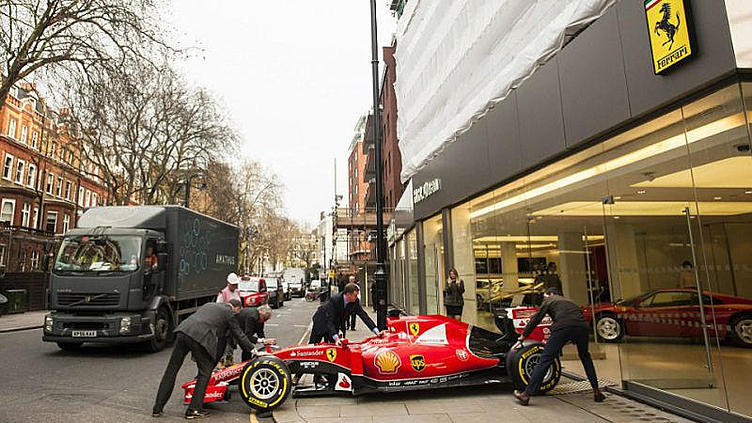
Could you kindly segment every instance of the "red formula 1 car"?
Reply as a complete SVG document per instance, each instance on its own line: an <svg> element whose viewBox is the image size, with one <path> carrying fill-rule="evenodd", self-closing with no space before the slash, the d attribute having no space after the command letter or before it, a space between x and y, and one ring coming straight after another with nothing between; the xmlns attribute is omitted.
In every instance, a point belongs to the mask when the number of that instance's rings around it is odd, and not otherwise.
<svg viewBox="0 0 752 423"><path fill-rule="evenodd" d="M442 388L510 382L519 389L525 387L543 349L541 342L532 341L517 349L511 349L517 338L512 321L507 319L497 319L497 324L504 334L492 332L438 315L389 318L387 332L381 337L372 337L360 342L344 342L339 346L331 344L303 345L278 350L271 354L262 355L247 362L214 373L207 388L205 402L229 399L229 384L238 382L240 396L251 407L258 410L271 410L282 404L291 392L295 396L323 395L342 393L357 395L370 393ZM558 357L541 384L540 391L545 392L553 388L560 380L561 366ZM293 373L309 374L325 382L307 386L292 386L291 377ZM183 385L186 403L191 401L195 380Z"/></svg>

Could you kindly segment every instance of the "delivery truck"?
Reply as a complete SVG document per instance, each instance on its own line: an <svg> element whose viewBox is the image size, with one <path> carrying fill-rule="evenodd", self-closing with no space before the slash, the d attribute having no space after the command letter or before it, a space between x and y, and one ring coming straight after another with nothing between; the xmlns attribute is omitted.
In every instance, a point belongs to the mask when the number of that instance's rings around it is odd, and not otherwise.
<svg viewBox="0 0 752 423"><path fill-rule="evenodd" d="M76 228L66 232L52 264L49 293L49 308L53 311L44 317L43 341L55 342L64 350L79 349L83 343L142 343L150 350L156 352L172 341L173 331L177 324L204 303L215 300L218 292L225 286L227 274L236 271L238 244L238 227L179 206L114 206L90 208L83 213Z"/></svg>

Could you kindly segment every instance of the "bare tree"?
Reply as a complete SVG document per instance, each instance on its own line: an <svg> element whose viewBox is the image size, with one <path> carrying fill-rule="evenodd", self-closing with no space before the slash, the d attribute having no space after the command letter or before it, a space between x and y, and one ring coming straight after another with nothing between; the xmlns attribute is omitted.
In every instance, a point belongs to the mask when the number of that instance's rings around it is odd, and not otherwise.
<svg viewBox="0 0 752 423"><path fill-rule="evenodd" d="M102 178L113 204L126 204L133 200L143 204L175 203L185 185L183 181L201 173L228 151L233 151L237 138L214 102L204 91L190 89L167 64L158 68L132 63L124 68L98 70L90 73L87 78L79 78L70 85L65 101L70 107L71 126L80 128L77 138L84 157L102 171Z"/></svg>
<svg viewBox="0 0 752 423"><path fill-rule="evenodd" d="M160 27L152 17L156 15L155 0L1 0L0 8L0 99L5 99L14 84L39 70L54 72L76 70L87 73L90 69L104 66L114 68L120 66L125 59L148 60L152 45L165 45L160 39L156 29Z"/></svg>

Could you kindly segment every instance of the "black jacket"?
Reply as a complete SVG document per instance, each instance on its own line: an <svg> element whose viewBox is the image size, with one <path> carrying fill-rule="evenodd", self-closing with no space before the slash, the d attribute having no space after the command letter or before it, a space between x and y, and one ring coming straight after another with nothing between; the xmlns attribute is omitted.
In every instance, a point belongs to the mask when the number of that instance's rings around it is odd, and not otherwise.
<svg viewBox="0 0 752 423"><path fill-rule="evenodd" d="M553 319L552 331L569 327L576 327L578 326L587 328L588 325L584 318L580 307L573 301L565 297L557 295L553 295L544 299L541 306L534 316L530 319L522 334L523 338L529 336L532 332L547 314Z"/></svg>
<svg viewBox="0 0 752 423"><path fill-rule="evenodd" d="M224 337L228 330L238 342L243 350L247 352L253 352L254 348L252 343L248 339L242 331L229 306L225 304L215 303L208 303L203 305L193 314L181 323L175 330L188 336L205 348L212 358L217 356L217 346L219 336Z"/></svg>
<svg viewBox="0 0 752 423"><path fill-rule="evenodd" d="M377 326L361 306L359 300L345 305L344 293L333 294L327 302L318 307L317 312L312 316L313 324L312 333L323 334L330 336L337 334L340 328L344 328L345 319L353 314L357 314L371 331Z"/></svg>
<svg viewBox="0 0 752 423"><path fill-rule="evenodd" d="M264 331L264 323L260 321L258 309L254 307L246 307L237 314L235 316L236 321L237 320L241 330L242 330L251 343L256 343L259 338L266 338Z"/></svg>

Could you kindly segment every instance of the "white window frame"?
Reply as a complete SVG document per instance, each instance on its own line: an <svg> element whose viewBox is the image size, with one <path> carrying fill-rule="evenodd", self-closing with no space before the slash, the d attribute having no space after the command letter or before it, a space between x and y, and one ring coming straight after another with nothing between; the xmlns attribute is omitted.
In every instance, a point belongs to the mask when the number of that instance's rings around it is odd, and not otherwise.
<svg viewBox="0 0 752 423"><path fill-rule="evenodd" d="M52 195L54 190L54 182L55 178L54 174L50 173L47 173L46 183L45 188L45 192L50 195Z"/></svg>
<svg viewBox="0 0 752 423"><path fill-rule="evenodd" d="M31 205L28 203L24 203L21 210L22 218L21 226L24 227L29 227L31 215Z"/></svg>
<svg viewBox="0 0 752 423"><path fill-rule="evenodd" d="M24 125L22 125L21 131L20 142L25 144L28 138L28 126Z"/></svg>
<svg viewBox="0 0 752 423"><path fill-rule="evenodd" d="M63 178L59 176L57 178L57 184L55 192L56 192L56 197L61 198L62 198L62 192Z"/></svg>
<svg viewBox="0 0 752 423"><path fill-rule="evenodd" d="M71 196L70 198L72 188L72 184L70 180L66 180L65 182L65 186L64 190L65 198L67 201L70 201Z"/></svg>
<svg viewBox="0 0 752 423"><path fill-rule="evenodd" d="M4 158L4 162L2 178L3 179L10 181L12 180L14 167L15 158L11 153L6 153ZM10 163L9 161L10 158Z"/></svg>
<svg viewBox="0 0 752 423"><path fill-rule="evenodd" d="M39 133L38 131L34 131L32 132L31 147L36 150L40 149L39 148L39 146L38 139Z"/></svg>
<svg viewBox="0 0 752 423"><path fill-rule="evenodd" d="M86 189L85 196L84 207L90 207L91 203L91 191L87 190Z"/></svg>
<svg viewBox="0 0 752 423"><path fill-rule="evenodd" d="M84 188L83 186L79 186L78 192L78 196L77 201L78 205L82 207L84 206Z"/></svg>
<svg viewBox="0 0 752 423"><path fill-rule="evenodd" d="M64 214L63 219L63 233L67 233L70 228L70 215L68 214Z"/></svg>
<svg viewBox="0 0 752 423"><path fill-rule="evenodd" d="M39 252L36 250L32 250L31 254L30 261L31 270L35 270L39 268Z"/></svg>
<svg viewBox="0 0 752 423"><path fill-rule="evenodd" d="M7 135L11 138L15 140L16 138L15 134L16 130L17 123L15 119L9 119L9 121Z"/></svg>
<svg viewBox="0 0 752 423"><path fill-rule="evenodd" d="M5 258L6 246L5 244L0 244L0 265L1 265L5 262Z"/></svg>
<svg viewBox="0 0 752 423"><path fill-rule="evenodd" d="M39 217L39 209L38 207L34 207L33 210L33 220L32 225L33 229L38 229Z"/></svg>
<svg viewBox="0 0 752 423"><path fill-rule="evenodd" d="M11 212L10 219L8 223L9 227L14 225L15 211L16 200L14 199L3 199L1 203L0 204L0 221L2 221L3 212L4 209L6 204L11 204L12 209Z"/></svg>
<svg viewBox="0 0 752 423"><path fill-rule="evenodd" d="M36 165L29 163L27 171L26 184L26 186L36 189Z"/></svg>
<svg viewBox="0 0 752 423"><path fill-rule="evenodd" d="M17 184L22 185L24 184L25 170L26 170L25 165L25 161L21 159L18 159L16 165L16 169L14 177L14 182Z"/></svg>
<svg viewBox="0 0 752 423"><path fill-rule="evenodd" d="M96 207L98 206L97 202L98 196L95 192L92 192L91 199L91 207Z"/></svg>
<svg viewBox="0 0 752 423"><path fill-rule="evenodd" d="M50 216L54 216L55 221L53 230L51 232L56 234L57 232L57 226L58 212L56 211L48 211L46 217L44 229L47 230L47 224L49 221Z"/></svg>

